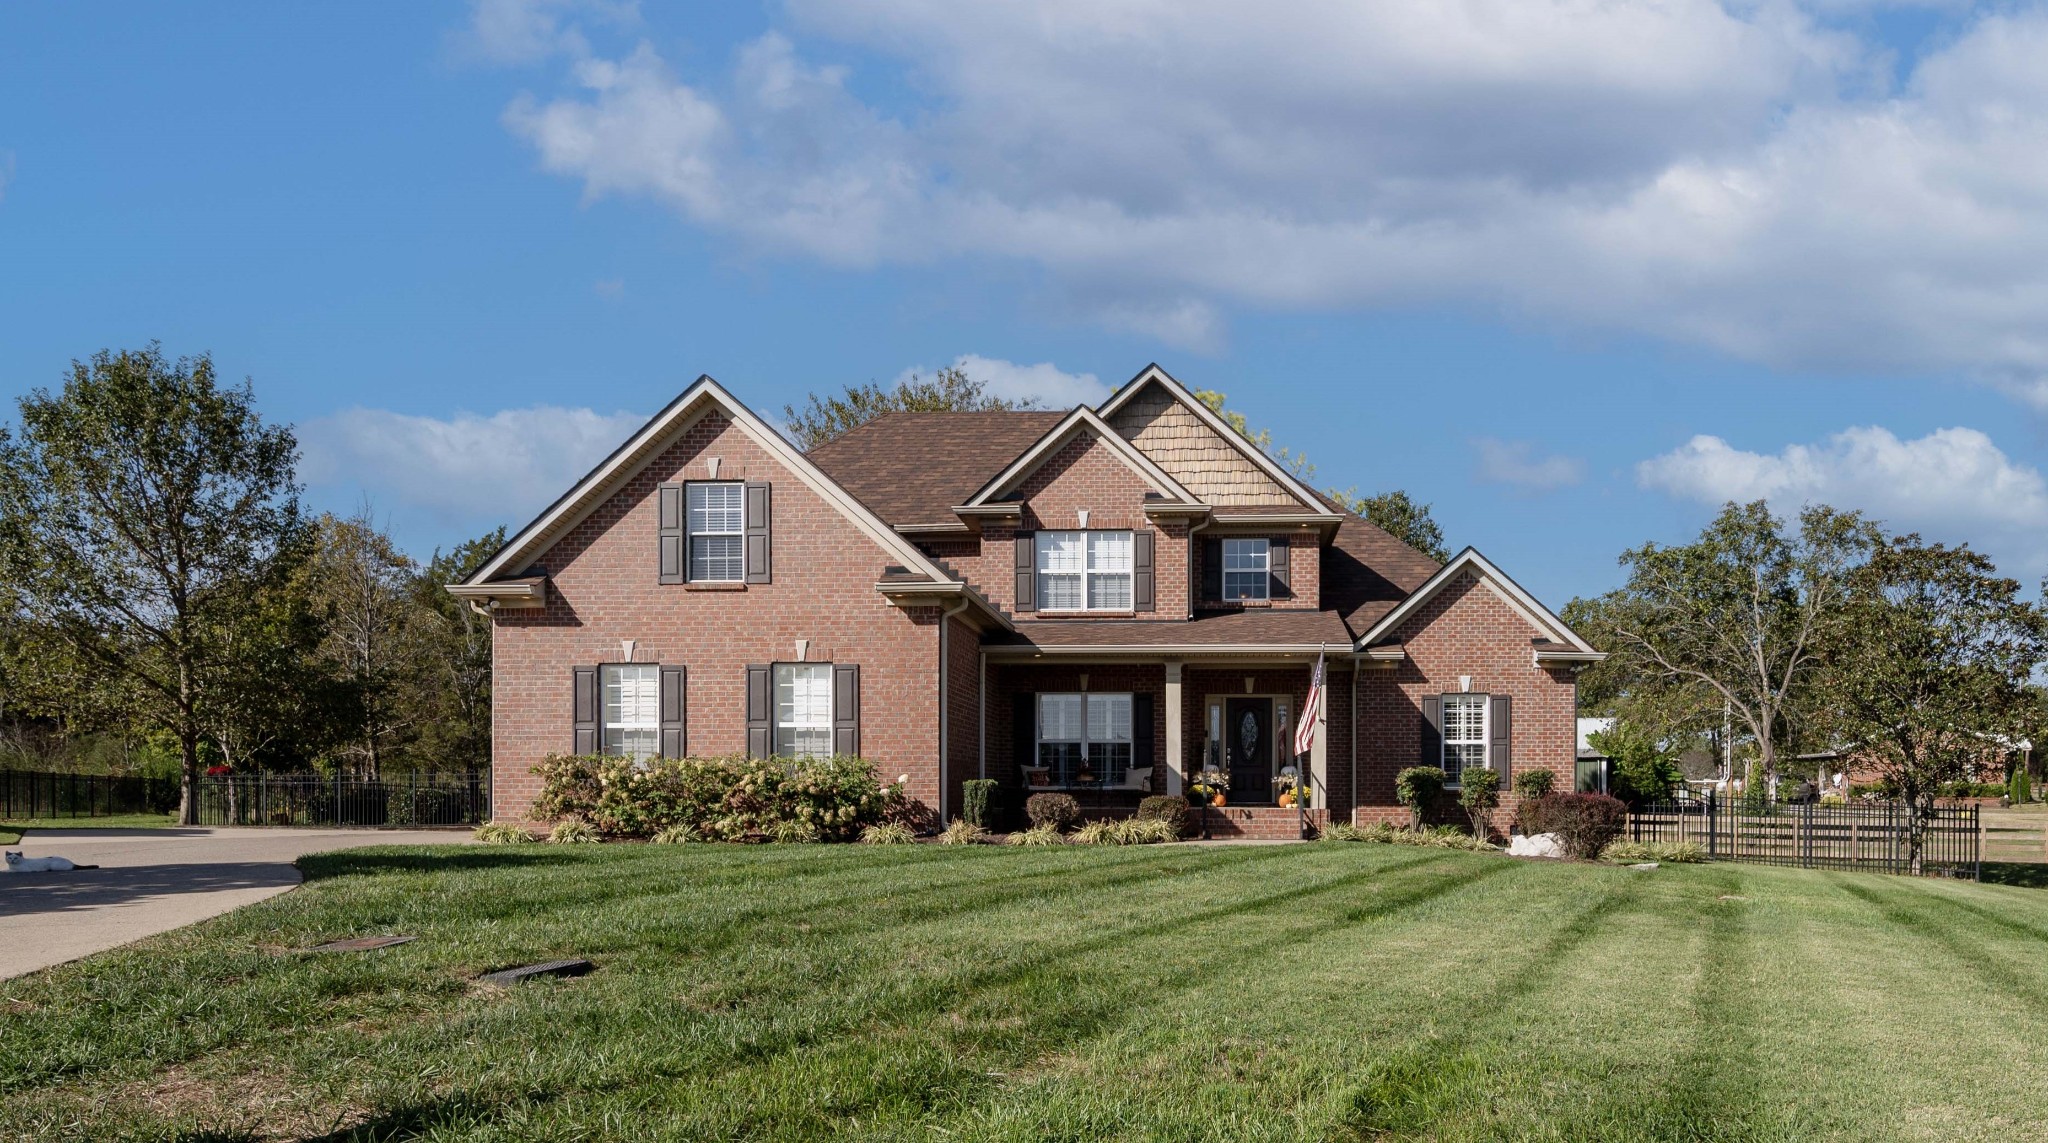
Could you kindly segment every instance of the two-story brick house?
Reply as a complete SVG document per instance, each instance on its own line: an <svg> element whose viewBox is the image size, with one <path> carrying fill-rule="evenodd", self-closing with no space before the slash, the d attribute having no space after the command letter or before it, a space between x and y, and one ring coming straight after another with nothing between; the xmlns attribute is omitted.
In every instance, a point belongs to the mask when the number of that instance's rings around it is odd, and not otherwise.
<svg viewBox="0 0 2048 1143"><path fill-rule="evenodd" d="M1442 566L1307 488L1154 365L1097 409L884 415L805 455L708 377L693 385L453 591L494 616L494 814L521 818L536 794L531 768L549 753L861 753L946 817L958 812L964 780L989 777L1021 790L1073 790L1100 812L1128 811L1144 793L1179 793L1206 767L1231 776L1222 832L1285 834L1295 814L1272 809L1275 776L1288 765L1314 662L1326 655L1327 689L1305 763L1318 819L1395 819L1394 774L1408 765L1551 769L1568 790L1574 770L1575 672L1602 656L1474 549Z"/></svg>

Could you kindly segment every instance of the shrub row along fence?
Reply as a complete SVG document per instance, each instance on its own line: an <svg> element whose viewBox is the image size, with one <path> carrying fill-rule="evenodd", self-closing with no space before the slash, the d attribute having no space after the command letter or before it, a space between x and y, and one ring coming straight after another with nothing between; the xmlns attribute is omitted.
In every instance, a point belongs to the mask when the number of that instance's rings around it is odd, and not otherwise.
<svg viewBox="0 0 2048 1143"><path fill-rule="evenodd" d="M412 774L402 778L371 780L339 776L262 774L206 776L198 786L199 824L210 826L455 826L480 824L489 817L490 795L488 776L480 772L456 775Z"/></svg>
<svg viewBox="0 0 2048 1143"><path fill-rule="evenodd" d="M0 770L0 819L93 818L120 815L167 813L177 808L181 797L177 780L130 776L86 775Z"/></svg>
<svg viewBox="0 0 2048 1143"><path fill-rule="evenodd" d="M1629 814L1628 835L1632 840L1660 844L1693 843L1705 851L1708 859L1812 868L1898 873L1910 872L1907 807L1898 802L1854 802L1838 805L1802 804L1760 805L1709 795L1703 799L1641 806ZM1981 827L1977 805L1942 805L1923 821L1922 872L1975 879L1981 878Z"/></svg>

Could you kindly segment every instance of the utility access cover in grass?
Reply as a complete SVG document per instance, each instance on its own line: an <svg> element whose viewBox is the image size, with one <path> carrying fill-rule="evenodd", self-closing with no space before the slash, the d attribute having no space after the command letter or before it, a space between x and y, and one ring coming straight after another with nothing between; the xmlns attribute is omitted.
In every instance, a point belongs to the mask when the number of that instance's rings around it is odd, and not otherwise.
<svg viewBox="0 0 2048 1143"><path fill-rule="evenodd" d="M539 977L577 977L591 972L595 967L590 961L581 959L566 959L546 962L498 971L481 976L479 980L484 983L507 986Z"/></svg>
<svg viewBox="0 0 2048 1143"><path fill-rule="evenodd" d="M302 950L309 952L343 952L366 951L397 945L413 941L416 937L408 935L390 935L352 938L330 942Z"/></svg>

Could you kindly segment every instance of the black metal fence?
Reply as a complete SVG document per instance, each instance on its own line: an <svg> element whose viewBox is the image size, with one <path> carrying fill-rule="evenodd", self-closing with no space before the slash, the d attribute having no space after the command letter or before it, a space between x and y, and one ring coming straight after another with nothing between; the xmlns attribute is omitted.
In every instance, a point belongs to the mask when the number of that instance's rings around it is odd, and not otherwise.
<svg viewBox="0 0 2048 1143"><path fill-rule="evenodd" d="M120 815L167 813L177 808L181 794L176 779L0 770L0 820L71 818L93 818Z"/></svg>
<svg viewBox="0 0 2048 1143"><path fill-rule="evenodd" d="M1760 804L1708 795L1702 799L1642 806L1629 814L1628 832L1631 840L1661 844L1694 843L1706 852L1708 859L1814 868L1896 873L1911 873L1908 841L1909 819L1904 803L1854 801L1841 804ZM1976 879L1981 876L1981 823L1976 805L1940 805L1922 823L1922 873Z"/></svg>
<svg viewBox="0 0 2048 1143"><path fill-rule="evenodd" d="M452 826L481 824L489 817L490 795L488 774L478 772L450 775L428 773L376 780L339 776L266 774L210 776L201 778L198 789L199 824L209 826Z"/></svg>

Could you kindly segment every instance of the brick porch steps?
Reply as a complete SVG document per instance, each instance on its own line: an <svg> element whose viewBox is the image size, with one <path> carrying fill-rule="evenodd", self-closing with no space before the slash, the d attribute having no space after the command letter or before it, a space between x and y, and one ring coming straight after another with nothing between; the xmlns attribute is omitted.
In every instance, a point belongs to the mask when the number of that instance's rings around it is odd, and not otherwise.
<svg viewBox="0 0 2048 1143"><path fill-rule="evenodd" d="M1228 806L1210 807L1206 810L1210 837L1218 839L1282 840L1297 840L1301 838L1300 812L1292 807L1260 806ZM1326 820L1326 810L1312 809L1307 813L1310 826L1319 831ZM1202 810L1196 809L1196 832L1198 837Z"/></svg>

